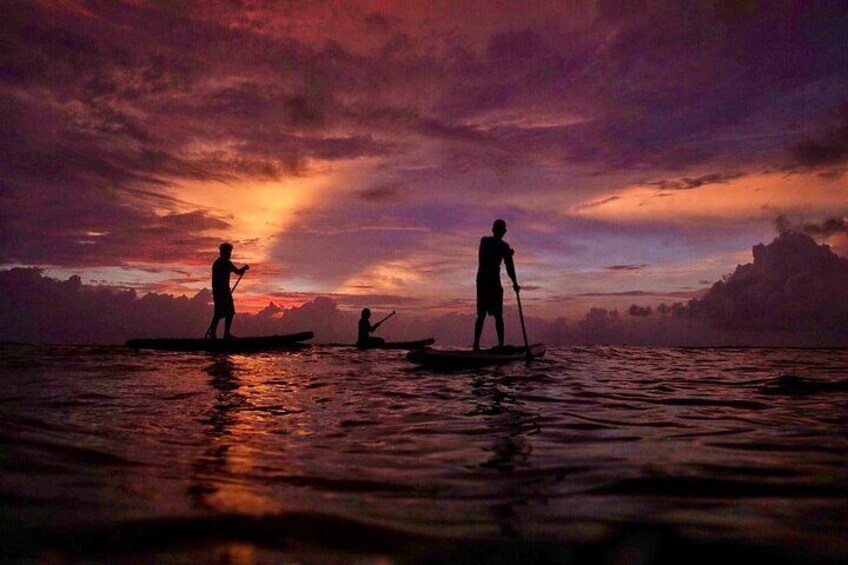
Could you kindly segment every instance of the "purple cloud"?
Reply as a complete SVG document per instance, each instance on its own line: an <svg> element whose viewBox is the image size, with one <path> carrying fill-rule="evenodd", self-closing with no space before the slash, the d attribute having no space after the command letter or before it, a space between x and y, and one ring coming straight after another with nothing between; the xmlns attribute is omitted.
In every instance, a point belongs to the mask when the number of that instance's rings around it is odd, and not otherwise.
<svg viewBox="0 0 848 565"><path fill-rule="evenodd" d="M692 302L692 314L705 317L725 330L762 330L811 331L826 335L847 337L844 321L848 315L848 303L844 290L848 282L848 259L838 257L827 246L819 245L809 236L795 231L786 231L769 245L758 245L753 248L754 262L738 267L726 280L717 282L703 298Z"/></svg>
<svg viewBox="0 0 848 565"><path fill-rule="evenodd" d="M848 159L848 106L844 106L835 115L831 123L826 126L823 134L817 138L809 138L795 145L791 149L792 154L800 166L812 168L830 167L845 163Z"/></svg>
<svg viewBox="0 0 848 565"><path fill-rule="evenodd" d="M0 262L87 267L145 263L206 261L217 240L209 236L238 224L225 203L205 209L185 199L184 185L225 184L236 202L253 183L331 178L335 184L276 235L270 257L291 270L283 272L332 286L378 262L403 260L436 276L464 277L465 250L471 249L494 215L508 214L526 228L521 251L547 271L665 263L696 251L702 255L739 247L737 239L698 227L667 228L660 217L630 226L571 218L568 211L609 202L638 179L658 179L659 188L682 190L729 181L785 159L785 147L800 138L798 124L810 124L845 102L848 76L844 38L848 33L848 15L827 3L725 4L602 2L529 11L502 5L481 19L454 8L423 21L416 6L390 7L377 14L354 6L328 20L328 4L90 2L80 12L45 3L10 3L0 33L0 191ZM797 161L828 173L843 162L844 118L794 148Z"/></svg>
<svg viewBox="0 0 848 565"><path fill-rule="evenodd" d="M844 217L835 217L829 218L819 223L805 222L794 222L785 215L780 215L774 221L775 228L779 234L782 234L793 231L801 232L817 238L826 238L838 234L848 234L848 220Z"/></svg>
<svg viewBox="0 0 848 565"><path fill-rule="evenodd" d="M712 184L725 184L728 182L745 176L745 173L713 173L693 178L683 178L675 180L666 179L658 181L654 181L645 183L650 186L655 186L663 190L689 190Z"/></svg>

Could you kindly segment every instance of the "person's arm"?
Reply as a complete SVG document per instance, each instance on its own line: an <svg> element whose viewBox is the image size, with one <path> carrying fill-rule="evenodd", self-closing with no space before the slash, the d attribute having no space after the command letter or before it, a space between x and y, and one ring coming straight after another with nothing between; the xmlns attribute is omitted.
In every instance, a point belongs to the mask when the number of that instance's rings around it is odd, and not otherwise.
<svg viewBox="0 0 848 565"><path fill-rule="evenodd" d="M513 287L516 292L520 290L520 287L518 283L513 258L514 250L506 246L504 254L504 261L507 273L509 277L513 283Z"/></svg>
<svg viewBox="0 0 848 565"><path fill-rule="evenodd" d="M236 268L232 261L228 261L227 267L231 273L234 273L241 276L250 268L248 264L240 268Z"/></svg>

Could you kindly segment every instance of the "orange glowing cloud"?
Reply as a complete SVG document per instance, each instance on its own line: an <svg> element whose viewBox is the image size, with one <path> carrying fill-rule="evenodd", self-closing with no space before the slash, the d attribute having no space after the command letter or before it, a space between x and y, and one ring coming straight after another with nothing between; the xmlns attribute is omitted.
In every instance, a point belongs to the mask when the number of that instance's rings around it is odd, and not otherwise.
<svg viewBox="0 0 848 565"><path fill-rule="evenodd" d="M612 192L574 206L570 212L578 216L617 222L655 222L667 224L688 224L710 222L719 219L726 221L750 219L774 218L786 212L814 215L826 214L831 210L848 206L848 197L844 179L823 177L815 174L787 174L782 171L741 176L725 182L717 182L691 188L672 190L644 184L631 186L623 190Z"/></svg>

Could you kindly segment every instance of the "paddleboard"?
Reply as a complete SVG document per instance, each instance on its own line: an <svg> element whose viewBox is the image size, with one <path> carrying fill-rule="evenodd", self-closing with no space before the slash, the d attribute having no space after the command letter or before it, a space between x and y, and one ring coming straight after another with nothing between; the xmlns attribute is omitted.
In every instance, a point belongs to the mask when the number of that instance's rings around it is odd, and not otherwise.
<svg viewBox="0 0 848 565"><path fill-rule="evenodd" d="M331 343L326 345L333 347L346 347L362 349L405 349L409 350L414 349L419 349L431 345L436 342L434 338L428 338L426 339L410 341L387 342L383 344L364 347L360 347L354 343Z"/></svg>
<svg viewBox="0 0 848 565"><path fill-rule="evenodd" d="M516 346L505 346L477 351L467 350L441 350L428 347L408 353L407 360L413 363L427 367L447 369L455 369L470 368L507 363L526 359L526 348ZM542 357L546 350L544 344L532 344L529 349L533 358Z"/></svg>
<svg viewBox="0 0 848 565"><path fill-rule="evenodd" d="M313 332L308 331L293 334L229 339L193 339L189 338L177 339L135 339L127 341L125 345L130 348L175 351L248 352L256 352L307 347L308 345L301 342L314 338Z"/></svg>
<svg viewBox="0 0 848 565"><path fill-rule="evenodd" d="M377 345L370 345L365 347L361 347L354 344L354 347L361 349L420 349L435 343L434 337L420 340L400 342L388 342Z"/></svg>

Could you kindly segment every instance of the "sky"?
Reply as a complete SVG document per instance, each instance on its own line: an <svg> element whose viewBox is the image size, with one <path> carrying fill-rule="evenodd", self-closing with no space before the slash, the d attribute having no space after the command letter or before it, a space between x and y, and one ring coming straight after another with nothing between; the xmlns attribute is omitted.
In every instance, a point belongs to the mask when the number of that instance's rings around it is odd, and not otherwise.
<svg viewBox="0 0 848 565"><path fill-rule="evenodd" d="M402 312L446 314L473 310L477 246L496 218L506 219L527 314L545 319L581 314L593 306L626 308L636 295L643 306L692 298L751 258L752 245L771 242L786 225L797 226L848 257L848 7L840 1L562 1L368 2L223 0L31 1L5 2L0 39L0 269L35 267L60 280L76 274L85 283L191 297L210 285L210 267L222 240L234 243L234 263L252 266L237 290L237 309L254 313L269 305L298 306L318 296L333 296L344 309L369 304Z"/></svg>

